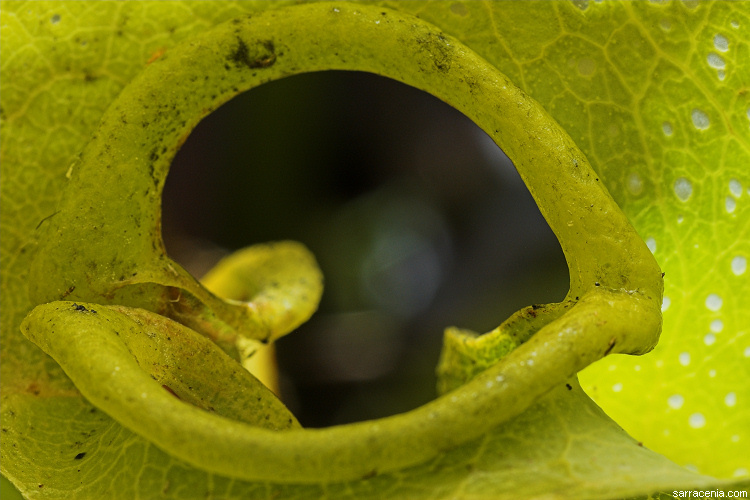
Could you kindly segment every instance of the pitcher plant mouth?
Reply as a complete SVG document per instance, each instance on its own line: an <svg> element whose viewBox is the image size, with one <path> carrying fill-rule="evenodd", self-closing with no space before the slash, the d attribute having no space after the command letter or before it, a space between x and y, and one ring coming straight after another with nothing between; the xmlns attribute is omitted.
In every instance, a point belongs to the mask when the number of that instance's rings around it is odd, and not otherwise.
<svg viewBox="0 0 750 500"><path fill-rule="evenodd" d="M240 479L303 483L356 480L425 462L508 421L593 362L611 353L642 354L655 347L661 328L662 274L655 260L572 140L542 108L494 67L457 40L415 17L376 6L318 3L281 8L231 20L164 52L124 89L105 114L95 134L74 163L58 213L41 226L46 235L31 270L30 294L37 306L22 323L23 333L58 362L84 396L116 421L175 456L201 469ZM514 348L483 372L460 371L450 360L456 333L447 334L441 373L453 377L440 397L414 410L387 418L321 429L302 429L284 405L236 362L252 354L254 347L277 339L308 319L318 306L323 281L315 260L302 245L286 242L252 247L225 265L224 299L211 292L165 255L160 226L161 193L173 156L199 121L234 95L289 75L333 69L363 71L385 76L424 90L457 108L484 130L512 160L562 247L569 267L570 290L563 302L520 310L482 339L511 339ZM344 35L357 31L354 41Z"/></svg>

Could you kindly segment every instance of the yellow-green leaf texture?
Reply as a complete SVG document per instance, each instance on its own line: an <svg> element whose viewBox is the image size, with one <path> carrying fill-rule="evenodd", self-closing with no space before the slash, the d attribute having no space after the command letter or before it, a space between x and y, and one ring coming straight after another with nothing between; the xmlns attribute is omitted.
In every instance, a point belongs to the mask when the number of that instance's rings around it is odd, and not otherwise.
<svg viewBox="0 0 750 500"><path fill-rule="evenodd" d="M744 2L383 2L387 7L414 14L454 36L498 68L545 107L577 143L665 271L664 331L655 351L643 358L609 357L582 373L583 387L603 409L641 443L676 462L720 478L748 477L750 428L750 314L745 303L750 294L747 265L750 254L750 176L749 5ZM281 7L288 2L3 2L0 6L1 68L2 268L2 470L30 497L57 498L212 497L219 498L333 497L510 498L550 494L563 498L630 496L683 486L716 484L672 468L609 423L571 381L572 391L563 386L505 427L422 466L353 483L295 487L241 482L192 469L124 428L86 402L56 364L20 334L21 321L35 304L28 300L27 271L38 244L39 223L55 213L69 166L91 135L108 104L149 62L176 44L219 23L251 11ZM628 479L629 460L640 461L651 474ZM622 474L597 483L596 472L613 470ZM49 415L45 421L30 420L28 415ZM550 449L522 443L553 443ZM518 463L536 464L520 471Z"/></svg>

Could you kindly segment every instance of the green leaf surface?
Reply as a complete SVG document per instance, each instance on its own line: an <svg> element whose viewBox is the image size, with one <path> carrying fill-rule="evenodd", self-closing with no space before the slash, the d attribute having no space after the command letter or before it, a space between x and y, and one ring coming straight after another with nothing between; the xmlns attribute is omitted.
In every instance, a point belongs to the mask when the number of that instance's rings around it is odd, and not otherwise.
<svg viewBox="0 0 750 500"><path fill-rule="evenodd" d="M33 401L27 408L31 414L39 414L36 405L47 406L42 410L59 416L50 427L42 426L22 414L13 417L13 428L25 431L34 427L37 438L20 440L30 452L40 447L47 451L29 460L28 452L10 456L23 466L15 477L26 483L31 497L46 498L192 498L417 498L532 498L550 495L556 498L622 498L642 494L644 482L666 492L677 488L718 488L718 481L696 476L641 446L604 415L581 390L575 381L570 380L570 390L563 384L531 410L502 428L419 466L359 481L316 485L280 485L245 482L209 474L176 460L77 398L55 398L47 402ZM49 439L63 426L72 441L64 446L59 439ZM523 447L524 443L544 444Z"/></svg>
<svg viewBox="0 0 750 500"><path fill-rule="evenodd" d="M609 357L584 373L586 390L636 438L667 457L718 477L747 476L750 419L748 401L748 313L739 300L750 295L746 271L748 248L748 145L748 74L740 64L748 56L747 3L655 4L646 3L390 2L387 7L415 14L461 41L543 104L585 152L601 179L666 271L663 333L657 349L645 358ZM78 292L58 284L46 289L39 278L29 283L28 268L67 208L60 202L64 184L81 181L76 156L85 147L108 105L143 68L156 71L178 43L245 12L284 6L281 2L155 2L108 3L4 1L0 10L2 18L2 243L2 470L28 497L57 498L145 497L188 498L208 495L221 498L312 497L518 498L547 494L562 498L600 498L646 495L675 488L748 487L692 474L638 445L600 412L571 380L560 379L551 392L494 430L419 465L354 481L301 486L245 482L193 469L90 405L56 363L21 335L19 324L33 306ZM580 228L549 202L540 206L560 238L571 266L571 302L583 296L601 276L605 287L619 288L635 277L648 260L620 259L624 280L608 282L615 273L585 265L617 254L640 255L639 247L621 249L623 239L600 245L571 239ZM431 40L432 46L414 60L434 72L450 60L440 59L439 40ZM252 58L235 49L236 61L252 69L272 66L270 56ZM472 103L449 89L445 99L472 117ZM504 126L505 147L511 154L519 134ZM68 246L95 244L83 233L73 232ZM580 235L607 232L600 222ZM545 198L544 189L529 187L537 198ZM466 371L451 388L475 375Z"/></svg>

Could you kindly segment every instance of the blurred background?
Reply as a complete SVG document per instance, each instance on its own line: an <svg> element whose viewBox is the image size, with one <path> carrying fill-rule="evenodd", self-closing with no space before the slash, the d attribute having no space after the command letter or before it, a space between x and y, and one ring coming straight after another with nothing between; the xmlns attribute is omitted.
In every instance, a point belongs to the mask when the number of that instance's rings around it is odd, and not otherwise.
<svg viewBox="0 0 750 500"><path fill-rule="evenodd" d="M364 73L324 72L297 76L274 82L240 95L206 118L194 131L173 162L163 197L163 235L169 254L197 277L230 251L255 243L287 239L299 240L314 252L325 276L325 290L319 310L310 321L277 342L282 398L305 426L318 427L385 416L411 409L435 398L435 374L445 326L453 325L482 332L491 330L522 306L562 300L568 289L568 275L562 251L510 161L495 144L464 115L426 93L388 79Z"/></svg>

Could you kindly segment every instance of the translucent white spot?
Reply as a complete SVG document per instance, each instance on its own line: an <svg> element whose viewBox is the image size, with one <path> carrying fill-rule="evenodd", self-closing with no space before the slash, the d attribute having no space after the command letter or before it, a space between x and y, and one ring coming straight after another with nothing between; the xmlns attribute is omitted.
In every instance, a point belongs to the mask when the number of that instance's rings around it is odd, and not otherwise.
<svg viewBox="0 0 750 500"><path fill-rule="evenodd" d="M634 368L635 371L639 371L641 370L641 366L639 365L635 365Z"/></svg>
<svg viewBox="0 0 750 500"><path fill-rule="evenodd" d="M698 473L698 467L693 464L686 464L684 467L692 472Z"/></svg>
<svg viewBox="0 0 750 500"><path fill-rule="evenodd" d="M663 132L666 136L670 136L673 134L673 130L672 125L668 122L663 122L662 127Z"/></svg>
<svg viewBox="0 0 750 500"><path fill-rule="evenodd" d="M664 296L663 299L661 308L662 312L668 310L671 304L671 300L668 296Z"/></svg>
<svg viewBox="0 0 750 500"><path fill-rule="evenodd" d="M723 302L722 298L718 295L713 293L708 295L705 301L705 305L709 310L714 311L718 311L722 306Z"/></svg>
<svg viewBox="0 0 750 500"><path fill-rule="evenodd" d="M460 3L453 3L450 8L451 12L457 15L462 16L466 16L469 12L467 8L464 4Z"/></svg>
<svg viewBox="0 0 750 500"><path fill-rule="evenodd" d="M676 195L681 201L685 202L689 199L692 194L692 184L687 178L681 177L675 180L673 188Z"/></svg>
<svg viewBox="0 0 750 500"><path fill-rule="evenodd" d="M61 18L62 17L58 14L54 14L50 19L50 22L54 25L58 24L60 22Z"/></svg>
<svg viewBox="0 0 750 500"><path fill-rule="evenodd" d="M490 381L487 381L485 385L487 389L491 389L494 385L494 383L491 379Z"/></svg>
<svg viewBox="0 0 750 500"><path fill-rule="evenodd" d="M736 393L732 392L730 392L725 396L724 401L725 405L729 407L733 407L735 406L737 402L737 398Z"/></svg>
<svg viewBox="0 0 750 500"><path fill-rule="evenodd" d="M643 190L643 182L641 178L638 173L632 172L634 173L629 174L626 180L627 187L630 192L635 195L640 194Z"/></svg>
<svg viewBox="0 0 750 500"><path fill-rule="evenodd" d="M737 468L733 473L733 477L742 477L750 475L750 471L749 473L747 468Z"/></svg>
<svg viewBox="0 0 750 500"><path fill-rule="evenodd" d="M736 208L736 199L730 196L725 197L725 210L730 214L734 212Z"/></svg>
<svg viewBox="0 0 750 500"><path fill-rule="evenodd" d="M706 423L706 418L700 413L695 413L689 416L689 425L694 428L698 429L704 427Z"/></svg>
<svg viewBox="0 0 750 500"><path fill-rule="evenodd" d="M116 371L120 371L120 367L119 366L115 366L114 369Z"/></svg>
<svg viewBox="0 0 750 500"><path fill-rule="evenodd" d="M584 11L588 8L589 0L573 0L573 4L577 6L580 10Z"/></svg>
<svg viewBox="0 0 750 500"><path fill-rule="evenodd" d="M668 429L664 429L663 431L663 435L665 436L669 436L670 434L670 430Z"/></svg>
<svg viewBox="0 0 750 500"><path fill-rule="evenodd" d="M534 362L534 360L530 359L526 361L529 366L533 366Z"/></svg>
<svg viewBox="0 0 750 500"><path fill-rule="evenodd" d="M717 76L720 81L723 81L725 78L725 71L723 70L717 70Z"/></svg>
<svg viewBox="0 0 750 500"><path fill-rule="evenodd" d="M730 439L731 442L739 442L740 438L740 436L738 435L732 435Z"/></svg>
<svg viewBox="0 0 750 500"><path fill-rule="evenodd" d="M677 218L677 222L678 224L682 224L684 221L684 217L683 215L679 215Z"/></svg>
<svg viewBox="0 0 750 500"><path fill-rule="evenodd" d="M691 118L694 125L697 129L702 130L709 128L710 124L710 120L708 116L704 111L697 109L693 109L691 113Z"/></svg>
<svg viewBox="0 0 750 500"><path fill-rule="evenodd" d="M668 406L676 410L679 409L683 406L684 402L684 398L682 395L676 394L671 396L667 399Z"/></svg>
<svg viewBox="0 0 750 500"><path fill-rule="evenodd" d="M141 397L145 399L147 397L147 393L146 392L142 392L144 393L141 393Z"/></svg>
<svg viewBox="0 0 750 500"><path fill-rule="evenodd" d="M690 361L691 358L689 353L687 352L683 352L679 354L678 358L681 365L685 366L689 365Z"/></svg>
<svg viewBox="0 0 750 500"><path fill-rule="evenodd" d="M740 26L738 21L734 20L733 19L730 23L730 24L734 29L738 29L739 27Z"/></svg>
<svg viewBox="0 0 750 500"><path fill-rule="evenodd" d="M709 333L705 335L704 340L704 344L708 346L709 346L715 343L716 339L716 338L715 334L711 333Z"/></svg>
<svg viewBox="0 0 750 500"><path fill-rule="evenodd" d="M731 269L734 275L740 276L745 273L747 268L747 259L743 256L735 256L732 260L731 265Z"/></svg>
<svg viewBox="0 0 750 500"><path fill-rule="evenodd" d="M714 378L715 377L717 372L716 371L715 369L710 369L712 370L709 370L708 374L710 378Z"/></svg>
<svg viewBox="0 0 750 500"><path fill-rule="evenodd" d="M622 383L617 383L612 386L613 393L614 392L619 392L621 391L623 387Z"/></svg>
<svg viewBox="0 0 750 500"><path fill-rule="evenodd" d="M596 68L596 62L591 59L587 58L582 58L584 59L579 60L577 69L579 73L583 76L591 76L595 72Z"/></svg>
<svg viewBox="0 0 750 500"><path fill-rule="evenodd" d="M741 197L742 193L742 186L739 180L735 179L731 179L729 182L729 189L731 194L737 198Z"/></svg>
<svg viewBox="0 0 750 500"><path fill-rule="evenodd" d="M645 243L651 252L651 254L655 252L657 247L655 239L652 237L648 237Z"/></svg>
<svg viewBox="0 0 750 500"><path fill-rule="evenodd" d="M499 383L500 383L504 381L504 377L503 375L499 375L495 377L495 381Z"/></svg>
<svg viewBox="0 0 750 500"><path fill-rule="evenodd" d="M720 319L716 319L710 322L710 330L713 332L718 333L722 331L724 327L723 321Z"/></svg>
<svg viewBox="0 0 750 500"><path fill-rule="evenodd" d="M726 65L725 61L721 56L713 52L708 54L707 59L708 64L713 68L718 69L724 69Z"/></svg>
<svg viewBox="0 0 750 500"><path fill-rule="evenodd" d="M714 46L718 51L723 52L727 52L729 48L729 44L728 40L725 36L717 33L714 37Z"/></svg>
<svg viewBox="0 0 750 500"><path fill-rule="evenodd" d="M750 358L750 346L749 346L745 348L743 353L744 355L744 357L746 357Z"/></svg>

